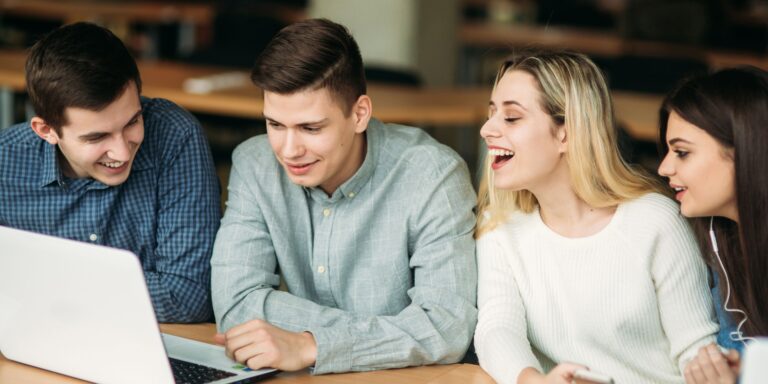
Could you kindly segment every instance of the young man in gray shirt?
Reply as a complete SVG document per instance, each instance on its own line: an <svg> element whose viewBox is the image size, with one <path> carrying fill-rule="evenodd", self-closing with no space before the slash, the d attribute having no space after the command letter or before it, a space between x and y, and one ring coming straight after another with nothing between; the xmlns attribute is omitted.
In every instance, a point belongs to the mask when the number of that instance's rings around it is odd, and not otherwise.
<svg viewBox="0 0 768 384"><path fill-rule="evenodd" d="M367 95L363 65L357 44L344 26L320 18L296 23L282 30L259 57L251 74L255 84L264 90L264 111L268 135L251 138L234 151L226 213L216 239L212 261L212 290L214 310L221 334L216 336L232 357L254 369L265 367L296 371L314 365L314 374L379 369L460 361L470 343L477 319L475 246L473 238L475 198L466 165L457 154L418 129L384 123L372 118L372 101ZM282 279L288 292L277 289Z"/></svg>

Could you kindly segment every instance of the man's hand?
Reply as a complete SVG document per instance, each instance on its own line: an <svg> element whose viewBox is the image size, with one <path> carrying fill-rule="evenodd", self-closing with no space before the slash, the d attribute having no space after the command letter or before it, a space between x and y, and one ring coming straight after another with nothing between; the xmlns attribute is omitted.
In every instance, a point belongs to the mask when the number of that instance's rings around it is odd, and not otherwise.
<svg viewBox="0 0 768 384"><path fill-rule="evenodd" d="M246 365L252 369L259 369L267 367L279 369L285 371L297 371L315 364L317 353L316 343L311 333L307 332L296 333L287 331L274 326L262 320L253 320L234 327L224 334L215 334L215 341L225 347L227 356L242 364Z"/></svg>

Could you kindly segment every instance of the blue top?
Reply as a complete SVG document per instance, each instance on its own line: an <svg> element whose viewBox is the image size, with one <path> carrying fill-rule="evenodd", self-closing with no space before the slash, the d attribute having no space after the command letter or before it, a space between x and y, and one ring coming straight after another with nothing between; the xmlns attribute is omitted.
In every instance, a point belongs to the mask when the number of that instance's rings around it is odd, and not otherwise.
<svg viewBox="0 0 768 384"><path fill-rule="evenodd" d="M720 329L717 336L717 341L720 346L730 349L735 349L741 354L744 347L744 343L740 341L735 341L730 338L731 332L736 332L738 323L734 321L732 314L724 310L723 305L723 298L720 292L720 281L719 272L712 270L713 285L711 289L718 322L720 325Z"/></svg>
<svg viewBox="0 0 768 384"><path fill-rule="evenodd" d="M210 150L199 123L190 114L167 100L141 98L145 133L128 178L122 185L109 186L91 178L73 179L64 176L58 163L57 148L38 137L27 122L0 131L0 224L31 231L128 250L138 255L143 266L146 280L158 320L162 322L192 322L210 320L212 313L210 302L210 256L220 217L219 189Z"/></svg>

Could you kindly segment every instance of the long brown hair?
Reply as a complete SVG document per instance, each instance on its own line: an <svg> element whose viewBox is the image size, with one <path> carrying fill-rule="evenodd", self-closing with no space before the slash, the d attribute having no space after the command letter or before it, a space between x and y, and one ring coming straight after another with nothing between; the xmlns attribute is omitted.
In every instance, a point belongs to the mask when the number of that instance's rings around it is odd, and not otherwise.
<svg viewBox="0 0 768 384"><path fill-rule="evenodd" d="M741 67L721 71L687 80L667 96L660 111L660 131L661 143L665 142L669 115L674 111L686 121L707 132L725 148L732 150L735 170L735 189L739 223L720 217L714 218L713 227L716 235L720 255L732 286L733 304L747 313L748 321L743 325L747 335L768 335L768 249L768 135L768 73L755 67ZM706 262L716 271L722 272L713 252L708 233L710 217L691 219ZM663 156L669 150L663 143L661 147ZM721 287L723 296L726 288L724 281Z"/></svg>

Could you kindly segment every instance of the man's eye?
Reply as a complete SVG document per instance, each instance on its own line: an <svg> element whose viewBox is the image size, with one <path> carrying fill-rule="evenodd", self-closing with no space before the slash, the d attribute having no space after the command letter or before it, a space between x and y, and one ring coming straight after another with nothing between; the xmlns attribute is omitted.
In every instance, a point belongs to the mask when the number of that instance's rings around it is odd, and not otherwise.
<svg viewBox="0 0 768 384"><path fill-rule="evenodd" d="M107 136L102 135L100 136L96 136L87 138L86 141L87 142L91 143L98 142L104 139Z"/></svg>

